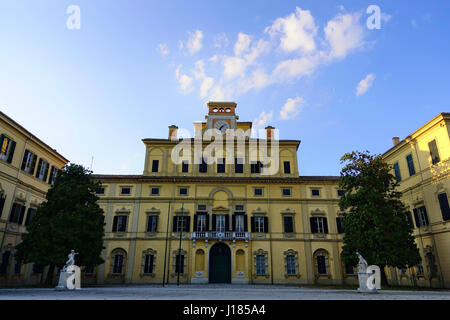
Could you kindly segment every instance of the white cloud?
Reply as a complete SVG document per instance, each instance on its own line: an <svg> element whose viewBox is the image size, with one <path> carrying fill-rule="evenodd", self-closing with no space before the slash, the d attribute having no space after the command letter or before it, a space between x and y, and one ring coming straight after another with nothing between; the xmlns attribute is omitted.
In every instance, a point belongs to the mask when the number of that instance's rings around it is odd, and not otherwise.
<svg viewBox="0 0 450 320"><path fill-rule="evenodd" d="M317 28L314 22L314 19L309 10L303 10L296 6L296 11L285 18L277 18L271 27L267 27L265 31L273 37L274 36L280 35L280 48L285 51L290 52L297 50L300 50L305 53L310 53L316 50L316 46L314 38L317 33Z"/></svg>
<svg viewBox="0 0 450 320"><path fill-rule="evenodd" d="M381 15L381 21L386 22L390 21L392 19L392 15L390 15L384 12L382 12Z"/></svg>
<svg viewBox="0 0 450 320"><path fill-rule="evenodd" d="M175 76L178 81L180 88L180 89L184 95L192 91L193 89L192 82L193 84L193 79L187 75L185 74L181 74L180 69L181 71L181 65L180 65L176 68L175 72Z"/></svg>
<svg viewBox="0 0 450 320"><path fill-rule="evenodd" d="M279 80L286 80L292 78L304 76L311 74L316 68L320 62L320 55L316 55L312 56L307 56L296 59L285 60L278 63L276 67L273 72L274 77Z"/></svg>
<svg viewBox="0 0 450 320"><path fill-rule="evenodd" d="M244 75L244 72L247 66L247 64L245 60L241 58L237 57L225 57L222 63L224 68L224 75L227 80L231 79L239 75L242 76Z"/></svg>
<svg viewBox="0 0 450 320"><path fill-rule="evenodd" d="M240 56L243 53L247 51L248 51L251 40L251 38L249 35L240 32L238 35L238 39L234 47L234 52L236 56Z"/></svg>
<svg viewBox="0 0 450 320"><path fill-rule="evenodd" d="M200 50L202 47L203 32L199 30L194 31L196 32L188 32L189 36L188 40L187 41L185 45L182 41L179 42L180 46L180 49L183 49L185 46L191 55L192 55Z"/></svg>
<svg viewBox="0 0 450 320"><path fill-rule="evenodd" d="M353 50L359 48L364 44L363 40L364 32L363 26L359 23L360 15L359 13L354 13L352 14L339 14L334 18L328 22L327 26L324 28L325 36L331 48L330 58L344 58Z"/></svg>
<svg viewBox="0 0 450 320"><path fill-rule="evenodd" d="M214 44L214 47L219 48L224 48L228 46L229 44L229 40L226 34L227 33L220 33L216 35L213 40Z"/></svg>
<svg viewBox="0 0 450 320"><path fill-rule="evenodd" d="M201 81L200 90L199 94L201 98L203 98L207 97L209 91L213 85L215 80L211 77L206 76L205 71L205 66L203 60L199 60L195 63L195 67L192 71L195 79L199 80Z"/></svg>
<svg viewBox="0 0 450 320"><path fill-rule="evenodd" d="M304 104L304 100L300 97L299 97L292 98L288 98L286 102L280 112L280 119L283 120L288 120L293 118L297 116Z"/></svg>
<svg viewBox="0 0 450 320"><path fill-rule="evenodd" d="M162 43L158 45L158 49L159 53L163 56L167 56L169 54L169 50L167 44L163 43Z"/></svg>
<svg viewBox="0 0 450 320"><path fill-rule="evenodd" d="M362 80L358 83L356 90L356 95L359 96L360 96L366 92L372 85L375 78L375 75L371 73L372 74L369 74Z"/></svg>
<svg viewBox="0 0 450 320"><path fill-rule="evenodd" d="M253 122L253 129L258 130L256 129L264 128L264 127L267 123L267 122L271 120L273 116L273 111L272 111L269 113L267 113L263 111Z"/></svg>

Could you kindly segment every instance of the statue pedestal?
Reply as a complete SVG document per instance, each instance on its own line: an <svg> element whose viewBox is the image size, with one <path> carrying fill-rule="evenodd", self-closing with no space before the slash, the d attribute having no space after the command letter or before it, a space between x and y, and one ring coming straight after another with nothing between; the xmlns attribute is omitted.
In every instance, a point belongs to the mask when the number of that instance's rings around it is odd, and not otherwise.
<svg viewBox="0 0 450 320"><path fill-rule="evenodd" d="M367 282L370 276L372 276L372 273L358 272L359 287L357 290L358 292L363 293L378 293L377 289L374 287L375 288L370 288L367 286Z"/></svg>
<svg viewBox="0 0 450 320"><path fill-rule="evenodd" d="M55 290L61 291L66 290L73 290L77 289L77 290L81 289L80 281L81 275L80 269L78 266L72 265L67 268L66 271L61 271L58 286L55 287Z"/></svg>

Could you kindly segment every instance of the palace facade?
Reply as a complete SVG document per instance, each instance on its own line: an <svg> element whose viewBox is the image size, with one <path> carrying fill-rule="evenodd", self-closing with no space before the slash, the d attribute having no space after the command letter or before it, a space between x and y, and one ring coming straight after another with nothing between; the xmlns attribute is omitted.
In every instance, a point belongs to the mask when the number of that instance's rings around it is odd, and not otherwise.
<svg viewBox="0 0 450 320"><path fill-rule="evenodd" d="M252 122L239 122L234 102L209 102L205 122L194 123L195 138L178 137L178 127L170 125L167 139L148 138L142 140L146 149L145 163L142 175L94 175L103 185L97 192L99 203L105 214L105 248L102 253L105 263L94 268L84 267L82 283L105 284L217 283L266 284L357 284L356 268L343 263L341 257L343 236L341 226L342 213L338 205L341 194L338 184L339 176L300 176L297 164L298 140L278 140L276 128L266 126L265 137L252 138L249 134ZM394 139L394 146L382 156L392 165L404 196L403 201L410 206L414 233L422 258L422 264L403 270L390 268L387 273L390 284L442 287L450 287L450 234L446 224L450 217L448 198L449 181L448 176L450 116L444 112L403 140ZM37 178L37 173L23 172L28 166L24 156L14 156L15 175L28 180L7 191L5 182L0 181L9 201L2 211L1 227L5 240L1 251L12 253L20 238L20 232L13 238L5 231L15 227L25 231L20 211L17 220L11 206L19 200L22 189L25 207L32 207L33 192L40 186L43 191L34 203L41 202L51 181ZM1 283L35 283L44 270L24 265L19 274L14 273L14 262L10 257L0 278ZM54 151L41 145L47 153L41 157L50 165L60 168L68 161ZM19 144L19 137L5 130L3 121L1 132ZM10 168L8 149L6 145L6 160L0 160L0 164ZM21 145L22 152L33 151L40 159L40 151Z"/></svg>

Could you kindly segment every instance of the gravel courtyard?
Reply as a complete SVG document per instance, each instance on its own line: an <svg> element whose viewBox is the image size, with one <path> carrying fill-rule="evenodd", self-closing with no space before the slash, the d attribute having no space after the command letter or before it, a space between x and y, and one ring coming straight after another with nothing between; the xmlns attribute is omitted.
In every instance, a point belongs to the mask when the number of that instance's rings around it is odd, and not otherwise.
<svg viewBox="0 0 450 320"><path fill-rule="evenodd" d="M358 293L354 290L338 290L314 288L306 288L286 286L246 285L179 285L169 285L164 287L156 285L149 286L92 287L74 291L56 291L50 288L0 289L0 300L174 300L292 300L450 300L450 291L418 291L382 290L376 294L364 294Z"/></svg>

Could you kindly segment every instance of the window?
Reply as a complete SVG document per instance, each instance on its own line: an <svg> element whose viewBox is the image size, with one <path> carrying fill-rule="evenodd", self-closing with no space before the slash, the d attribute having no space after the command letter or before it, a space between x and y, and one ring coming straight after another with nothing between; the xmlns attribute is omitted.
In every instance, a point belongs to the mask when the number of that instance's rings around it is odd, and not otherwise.
<svg viewBox="0 0 450 320"><path fill-rule="evenodd" d="M393 165L395 175L398 182L402 181L401 180L401 176L400 172L399 163L397 162L396 161Z"/></svg>
<svg viewBox="0 0 450 320"><path fill-rule="evenodd" d="M290 233L294 232L293 225L293 217L291 216L285 216L283 217L284 231L286 233Z"/></svg>
<svg viewBox="0 0 450 320"><path fill-rule="evenodd" d="M227 228L226 227L226 220L227 216L225 215L215 215L215 221L216 221L215 225L216 229L214 229L218 232L225 232Z"/></svg>
<svg viewBox="0 0 450 320"><path fill-rule="evenodd" d="M345 192L344 194L344 190L338 189L337 192L338 196L340 197L344 196Z"/></svg>
<svg viewBox="0 0 450 320"><path fill-rule="evenodd" d="M25 226L28 226L32 218L36 213L36 209L30 208L27 210L27 214L25 222Z"/></svg>
<svg viewBox="0 0 450 320"><path fill-rule="evenodd" d="M131 191L131 188L129 187L121 187L121 195L130 195Z"/></svg>
<svg viewBox="0 0 450 320"><path fill-rule="evenodd" d="M206 211L206 205L198 205L198 210L201 211Z"/></svg>
<svg viewBox="0 0 450 320"><path fill-rule="evenodd" d="M22 205L17 203L14 203L10 214L9 222L20 224L22 224L25 212L25 206Z"/></svg>
<svg viewBox="0 0 450 320"><path fill-rule="evenodd" d="M291 172L290 166L290 162L288 161L284 161L284 173L286 174L290 174Z"/></svg>
<svg viewBox="0 0 450 320"><path fill-rule="evenodd" d="M430 225L429 224L428 218L425 206L421 206L423 207L415 208L413 210L414 216L417 228L418 227Z"/></svg>
<svg viewBox="0 0 450 320"><path fill-rule="evenodd" d="M151 195L156 196L156 195L160 195L160 188L158 187L152 187L151 190Z"/></svg>
<svg viewBox="0 0 450 320"><path fill-rule="evenodd" d="M33 274L39 274L43 272L43 266L35 263L33 265Z"/></svg>
<svg viewBox="0 0 450 320"><path fill-rule="evenodd" d="M241 158L235 158L235 173L243 173L243 159Z"/></svg>
<svg viewBox="0 0 450 320"><path fill-rule="evenodd" d="M6 196L5 195L0 193L0 218L2 215L3 211L6 198Z"/></svg>
<svg viewBox="0 0 450 320"><path fill-rule="evenodd" d="M179 190L179 195L184 196L188 195L188 188L186 187L180 187Z"/></svg>
<svg viewBox="0 0 450 320"><path fill-rule="evenodd" d="M328 254L325 250L321 249L318 249L314 254L314 258L316 266L316 271L317 275L327 275L328 273Z"/></svg>
<svg viewBox="0 0 450 320"><path fill-rule="evenodd" d="M235 222L235 228L234 228L236 232L245 232L245 219L246 215L241 214L237 214L234 216Z"/></svg>
<svg viewBox="0 0 450 320"><path fill-rule="evenodd" d="M450 209L447 195L446 193L442 193L438 195L438 198L442 215L444 221L449 220L450 220Z"/></svg>
<svg viewBox="0 0 450 320"><path fill-rule="evenodd" d="M122 274L123 268L123 262L124 258L123 254L119 254L121 253L114 255L113 271L111 272L114 274Z"/></svg>
<svg viewBox="0 0 450 320"><path fill-rule="evenodd" d="M84 274L92 275L94 273L95 269L96 268L92 265L87 265L89 266L85 266L84 271L83 269Z"/></svg>
<svg viewBox="0 0 450 320"><path fill-rule="evenodd" d="M5 274L7 273L7 269L9 264L9 261L11 253L10 251L5 251L2 256L1 261L0 270L0 274Z"/></svg>
<svg viewBox="0 0 450 320"><path fill-rule="evenodd" d="M104 195L105 193L105 189L104 187L100 187L96 189L96 194L99 195Z"/></svg>
<svg viewBox="0 0 450 320"><path fill-rule="evenodd" d="M50 172L49 180L48 183L52 185L53 185L58 173L61 170L59 170L54 166L52 166Z"/></svg>
<svg viewBox="0 0 450 320"><path fill-rule="evenodd" d="M153 272L153 267L154 255L152 254L147 254L145 255L144 270L144 274L152 274Z"/></svg>
<svg viewBox="0 0 450 320"><path fill-rule="evenodd" d="M263 196L263 188L254 188L254 196Z"/></svg>
<svg viewBox="0 0 450 320"><path fill-rule="evenodd" d="M413 154L410 154L406 156L406 160L408 167L410 177L411 176L415 174L415 169L413 160L412 155Z"/></svg>
<svg viewBox="0 0 450 320"><path fill-rule="evenodd" d="M345 274L351 275L355 274L355 267L352 265L348 263L346 264L345 265Z"/></svg>
<svg viewBox="0 0 450 320"><path fill-rule="evenodd" d="M217 161L217 173L225 173L225 159L223 158L218 158Z"/></svg>
<svg viewBox="0 0 450 320"><path fill-rule="evenodd" d="M207 218L206 214L197 214L195 220L196 218L195 224L195 228L197 228L193 231L197 231L202 232L207 231L207 225L206 220L207 222Z"/></svg>
<svg viewBox="0 0 450 320"><path fill-rule="evenodd" d="M184 274L184 262L185 256L182 254L177 254L176 257L175 268L175 272L176 274L181 273L179 274Z"/></svg>
<svg viewBox="0 0 450 320"><path fill-rule="evenodd" d="M311 228L311 232L314 233L328 233L327 220L327 218L321 217L311 217L310 220Z"/></svg>
<svg viewBox="0 0 450 320"><path fill-rule="evenodd" d="M282 188L282 195L285 196L291 196L291 188Z"/></svg>
<svg viewBox="0 0 450 320"><path fill-rule="evenodd" d="M341 217L336 217L336 221L337 231L339 233L343 233L342 228L342 224L343 218Z"/></svg>
<svg viewBox="0 0 450 320"><path fill-rule="evenodd" d="M201 164L199 164L199 172L202 173L206 173L207 171L208 166L204 158L201 159Z"/></svg>
<svg viewBox="0 0 450 320"><path fill-rule="evenodd" d="M190 217L188 216L175 216L174 219L173 228L173 232L189 232L190 226Z"/></svg>
<svg viewBox="0 0 450 320"><path fill-rule="evenodd" d="M236 205L235 207L235 211L244 211L244 206L242 205Z"/></svg>
<svg viewBox="0 0 450 320"><path fill-rule="evenodd" d="M265 255L256 255L256 275L266 275L266 262Z"/></svg>
<svg viewBox="0 0 450 320"><path fill-rule="evenodd" d="M127 216L123 215L116 215L118 216L114 216L112 232L126 232Z"/></svg>
<svg viewBox="0 0 450 320"><path fill-rule="evenodd" d="M261 169L263 166L261 162L259 161L255 162L252 162L251 165L251 173L261 173Z"/></svg>
<svg viewBox="0 0 450 320"><path fill-rule="evenodd" d="M9 162L7 163L11 163L12 161L13 156L16 144L16 142L7 137L3 134L0 137L0 159Z"/></svg>
<svg viewBox="0 0 450 320"><path fill-rule="evenodd" d="M34 174L35 164L36 164L37 156L31 152L27 150L25 150L25 151L22 163L21 168L25 173Z"/></svg>
<svg viewBox="0 0 450 320"><path fill-rule="evenodd" d="M252 232L256 232L263 233L261 232L267 233L268 231L268 217L257 216L251 218L252 222Z"/></svg>
<svg viewBox="0 0 450 320"><path fill-rule="evenodd" d="M159 162L159 160L153 160L152 163L152 172L158 172Z"/></svg>
<svg viewBox="0 0 450 320"><path fill-rule="evenodd" d="M16 262L14 268L14 274L19 275L21 274L22 263L17 261Z"/></svg>
<svg viewBox="0 0 450 320"><path fill-rule="evenodd" d="M312 196L320 196L320 190L318 189L312 189L311 192Z"/></svg>
<svg viewBox="0 0 450 320"><path fill-rule="evenodd" d="M182 163L182 171L183 173L187 173L189 170L189 161L185 160L183 160Z"/></svg>
<svg viewBox="0 0 450 320"><path fill-rule="evenodd" d="M149 215L147 218L147 232L157 232L158 216L156 215Z"/></svg>
<svg viewBox="0 0 450 320"><path fill-rule="evenodd" d="M43 181L47 181L47 179L49 168L49 163L44 160L41 157L38 162L38 165L36 173L36 177L41 180Z"/></svg>
<svg viewBox="0 0 450 320"><path fill-rule="evenodd" d="M432 141L428 143L429 148L430 152L431 160L432 158L432 163L433 165L440 162L440 159L438 149L437 147L436 140L432 140Z"/></svg>
<svg viewBox="0 0 450 320"><path fill-rule="evenodd" d="M424 276L424 272L422 263L418 263L420 264L416 265L416 275L419 276Z"/></svg>
<svg viewBox="0 0 450 320"><path fill-rule="evenodd" d="M297 274L296 267L296 262L295 255L287 255L286 258L286 271L287 275L295 275Z"/></svg>

